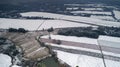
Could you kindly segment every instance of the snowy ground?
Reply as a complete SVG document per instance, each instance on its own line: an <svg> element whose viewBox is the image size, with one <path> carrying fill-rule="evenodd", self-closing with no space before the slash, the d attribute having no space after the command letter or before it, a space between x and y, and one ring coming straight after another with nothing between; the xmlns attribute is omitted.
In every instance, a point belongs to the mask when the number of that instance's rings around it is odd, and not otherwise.
<svg viewBox="0 0 120 67"><path fill-rule="evenodd" d="M75 66L84 67L104 67L102 59L88 56L79 54L74 54L66 52L55 50L57 53L57 57L61 60L65 62L71 66L72 67L77 67ZM109 67L119 67L120 66L120 62L108 60L105 60L106 66Z"/></svg>
<svg viewBox="0 0 120 67"><path fill-rule="evenodd" d="M51 38L54 39L67 41L78 42L82 43L93 44L97 45L98 43L97 44L97 39L89 38L85 37L81 37L69 36L57 35L51 35ZM42 38L49 38L48 34L47 36L43 36Z"/></svg>
<svg viewBox="0 0 120 67"><path fill-rule="evenodd" d="M99 36L99 39L98 40L101 45L107 46L111 47L120 48L120 37L116 37L106 36Z"/></svg>
<svg viewBox="0 0 120 67"><path fill-rule="evenodd" d="M82 13L87 14L98 14L107 15L111 15L111 12L105 12L93 11L73 11L70 13L78 14Z"/></svg>
<svg viewBox="0 0 120 67"><path fill-rule="evenodd" d="M90 18L86 17L74 16L66 16L62 18L66 20L67 19L68 20L80 22L92 24L104 26L109 26L120 27L120 23L117 22L107 21L102 20L98 19Z"/></svg>
<svg viewBox="0 0 120 67"><path fill-rule="evenodd" d="M56 18L56 19L67 20L79 22L87 23L99 25L106 26L111 26L120 27L120 23L111 21L105 21L98 19L91 18L85 17L75 16L71 16L58 14L43 12L27 12L25 13L21 13L22 16L33 16L37 17L35 16L43 17ZM109 13L108 12L108 14L109 14Z"/></svg>
<svg viewBox="0 0 120 67"><path fill-rule="evenodd" d="M83 9L86 11L103 11L103 8L80 8Z"/></svg>
<svg viewBox="0 0 120 67"><path fill-rule="evenodd" d="M120 19L120 11L115 10L113 11L115 15L115 16L119 21Z"/></svg>
<svg viewBox="0 0 120 67"><path fill-rule="evenodd" d="M119 43L120 39L119 41L120 38L113 37L107 36L100 36L100 38L99 39L95 39L84 37L80 37L70 36L56 35L51 35L51 39L60 40L68 41L82 43L91 44L98 45L98 40L100 44L100 45L112 47L115 47L117 42L117 46L119 46L120 42ZM60 47L69 49L73 49L87 51L98 53L100 53L100 50L97 50L85 48L73 46L67 46L63 44L60 45L56 44L49 43L49 45L47 42L48 45ZM116 56L120 57L120 54L118 54L116 53L103 51L104 54L109 55ZM48 39L49 38L47 34L46 36L42 36L41 38L47 38ZM100 40L106 40L106 41L104 45L104 43L105 42ZM109 42L112 44L108 44ZM107 40L105 39L109 39ZM106 43L107 41L108 43Z"/></svg>
<svg viewBox="0 0 120 67"><path fill-rule="evenodd" d="M78 10L80 8L78 7L67 7L66 10Z"/></svg>
<svg viewBox="0 0 120 67"><path fill-rule="evenodd" d="M57 20L34 20L20 19L12 19L0 18L0 28L6 28L4 29L13 28L24 28L28 30L36 30L39 26L40 25L42 26L38 29L40 30L44 29L42 28L47 29L52 27L55 28L60 28L73 27L86 27L90 26L90 25L78 23L71 22L67 21Z"/></svg>
<svg viewBox="0 0 120 67"><path fill-rule="evenodd" d="M100 45L107 46L111 47L120 48L120 38L118 37L104 36L100 35L98 39L89 38L85 37L82 37L70 36L56 35L52 35L51 33L51 39L62 40L66 41L77 42L82 43L91 44L98 45L98 41L100 44ZM43 38L47 38L48 40L49 36L47 35L45 36L40 37Z"/></svg>
<svg viewBox="0 0 120 67"><path fill-rule="evenodd" d="M12 66L11 60L12 60L10 56L4 54L0 54L0 67L10 67L11 64ZM11 67L19 67L21 66L14 65Z"/></svg>
<svg viewBox="0 0 120 67"><path fill-rule="evenodd" d="M20 66L14 65L11 67L22 67Z"/></svg>
<svg viewBox="0 0 120 67"><path fill-rule="evenodd" d="M115 21L115 19L111 16L101 16L91 15L90 17L92 18L104 20L111 21Z"/></svg>
<svg viewBox="0 0 120 67"><path fill-rule="evenodd" d="M11 61L11 57L9 56L4 54L0 54L0 67L8 67L12 64Z"/></svg>
<svg viewBox="0 0 120 67"><path fill-rule="evenodd" d="M58 44L46 43L46 45L55 46L55 47L59 47L67 49L72 49L85 51L97 53L101 53L100 50L96 50L92 49L79 47L71 46L67 46L63 44L59 45ZM109 52L103 51L103 54L108 55L115 56L116 57L120 57L120 54Z"/></svg>
<svg viewBox="0 0 120 67"><path fill-rule="evenodd" d="M65 15L51 13L43 12L24 12L26 13L21 13L21 15L27 17L27 16L32 17L42 17L55 18L61 18Z"/></svg>

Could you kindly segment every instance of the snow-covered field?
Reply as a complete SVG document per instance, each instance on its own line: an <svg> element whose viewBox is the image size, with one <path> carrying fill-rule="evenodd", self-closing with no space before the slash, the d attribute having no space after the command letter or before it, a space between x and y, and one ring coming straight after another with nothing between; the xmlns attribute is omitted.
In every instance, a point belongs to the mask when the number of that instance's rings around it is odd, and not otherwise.
<svg viewBox="0 0 120 67"><path fill-rule="evenodd" d="M9 56L4 54L0 54L0 67L8 67L12 64L11 61L11 57Z"/></svg>
<svg viewBox="0 0 120 67"><path fill-rule="evenodd" d="M20 19L12 19L0 18L0 28L6 28L4 29L8 28L6 29L11 28L24 28L28 30L36 30L39 26L40 25L42 26L38 29L40 30L44 29L42 28L47 29L52 27L55 28L60 28L73 27L86 27L90 26L90 25L78 23L71 22L67 21L57 20L34 20Z"/></svg>
<svg viewBox="0 0 120 67"><path fill-rule="evenodd" d="M25 13L21 13L22 16L33 16L37 17L35 16L43 17L56 18L56 19L67 20L73 21L86 23L100 25L105 26L109 26L120 27L120 23L111 21L106 21L98 19L91 18L85 17L75 16L71 16L58 14L43 12L27 12Z"/></svg>
<svg viewBox="0 0 120 67"><path fill-rule="evenodd" d="M115 10L113 11L115 15L115 16L119 21L120 19L120 11Z"/></svg>
<svg viewBox="0 0 120 67"><path fill-rule="evenodd" d="M115 19L111 16L101 16L91 15L90 17L92 18L104 20L111 21L115 21Z"/></svg>
<svg viewBox="0 0 120 67"><path fill-rule="evenodd" d="M68 7L67 6L66 10L78 10L80 8L78 7L70 7L72 8Z"/></svg>
<svg viewBox="0 0 120 67"><path fill-rule="evenodd" d="M11 60L12 60L10 56L0 53L0 67L10 67L12 65ZM21 66L14 65L11 67L19 67Z"/></svg>
<svg viewBox="0 0 120 67"><path fill-rule="evenodd" d="M98 41L100 44L100 45L112 47L120 48L120 38L118 37L104 36L100 35L98 39L89 38L85 37L82 37L70 36L56 35L52 35L51 33L51 39L62 40L66 41L77 42L82 43L91 44L98 45ZM49 36L47 35L45 36L40 37L43 38L47 38L48 40Z"/></svg>
<svg viewBox="0 0 120 67"><path fill-rule="evenodd" d="M100 38L98 39L99 40L90 38L82 37L69 36L55 35L51 35L51 37L52 39L61 40L75 42L84 43L98 45L98 40L100 43L100 45L112 47L115 45L115 47L117 42L118 47L120 43L119 40L120 42L119 38L112 37L108 36L100 36ZM63 44L59 45L50 43L45 43L52 46L55 46L69 49L73 49L87 51L98 53L100 53L100 50L91 49L87 48L78 47L74 46L67 46ZM109 55L116 56L120 57L120 54L109 52L103 51L104 54ZM48 40L48 35L44 36L40 37L42 38L47 38ZM110 42L112 44L107 44L106 42L108 41L112 41L112 43ZM104 42L105 39L108 39L105 43Z"/></svg>
<svg viewBox="0 0 120 67"><path fill-rule="evenodd" d="M79 47L71 46L67 46L63 44L59 45L58 44L46 43L46 45L55 46L55 47L59 47L63 48L68 49L80 50L85 51L97 53L101 53L100 50L96 50L92 49ZM103 51L104 56L105 55L109 55L117 57L120 57L120 54L109 52Z"/></svg>
<svg viewBox="0 0 120 67"><path fill-rule="evenodd" d="M51 35L51 39L64 40L65 41L78 42L82 43L93 44L97 45L98 43L97 44L97 39L94 39L85 37L81 37L69 36L57 35ZM49 36L47 35L45 36L41 37L43 38L49 38Z"/></svg>
<svg viewBox="0 0 120 67"><path fill-rule="evenodd" d="M47 43L46 44L46 45L55 46L55 47L59 47L67 49L72 49L85 51L97 53L102 53L98 50L97 50L86 48L79 47L73 46L67 46L63 44L57 45L59 44ZM108 55L110 55L109 53ZM119 54L118 56L120 56Z"/></svg>
<svg viewBox="0 0 120 67"><path fill-rule="evenodd" d="M74 54L66 52L55 50L57 53L57 57L61 60L65 62L71 66L72 67L77 67L75 66L84 67L104 67L102 59L94 57L84 55L78 54ZM106 66L109 67L119 67L120 66L120 62L109 60L105 60Z"/></svg>
<svg viewBox="0 0 120 67"><path fill-rule="evenodd" d="M73 11L70 13L72 13L76 14L74 13L78 14L80 13L89 14L98 14L107 15L111 15L111 12L105 12L93 11Z"/></svg>
<svg viewBox="0 0 120 67"><path fill-rule="evenodd" d="M66 16L62 18L64 19L74 21L86 23L98 25L105 26L109 26L120 27L120 23L117 22L107 21L102 20L98 19L90 18L86 17L74 16Z"/></svg>
<svg viewBox="0 0 120 67"><path fill-rule="evenodd" d="M83 9L86 11L102 11L104 9L102 8L80 8Z"/></svg>
<svg viewBox="0 0 120 67"><path fill-rule="evenodd" d="M20 66L14 65L11 67L22 67Z"/></svg>
<svg viewBox="0 0 120 67"><path fill-rule="evenodd" d="M25 17L29 16L30 17L43 17L54 18L58 19L64 17L64 15L51 13L43 12L26 12L24 13L20 13L21 15Z"/></svg>
<svg viewBox="0 0 120 67"><path fill-rule="evenodd" d="M98 40L100 45L102 45L111 47L120 48L120 37L116 37L106 36L99 36L99 39Z"/></svg>
<svg viewBox="0 0 120 67"><path fill-rule="evenodd" d="M103 4L90 4L86 3L88 4L65 4L63 5L70 6L79 6L80 7L84 6L88 6L91 7L89 6L96 7L105 7L105 5Z"/></svg>

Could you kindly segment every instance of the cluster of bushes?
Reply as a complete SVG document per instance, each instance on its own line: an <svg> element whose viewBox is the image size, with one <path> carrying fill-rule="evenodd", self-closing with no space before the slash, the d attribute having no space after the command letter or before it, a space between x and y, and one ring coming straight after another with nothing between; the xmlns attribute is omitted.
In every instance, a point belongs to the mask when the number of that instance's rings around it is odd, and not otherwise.
<svg viewBox="0 0 120 67"><path fill-rule="evenodd" d="M6 40L6 38L4 38L0 37L0 45L4 44Z"/></svg>
<svg viewBox="0 0 120 67"><path fill-rule="evenodd" d="M72 28L60 29L58 32L59 35L71 36L84 37L94 38L98 38L100 34L101 35L105 35L109 36L120 37L120 28L114 27L100 27L96 28L90 27L80 27L78 28Z"/></svg>
<svg viewBox="0 0 120 67"><path fill-rule="evenodd" d="M15 45L12 45L10 46L6 49L5 49L3 53L13 57L14 56L18 55L19 53L20 52L16 49Z"/></svg>
<svg viewBox="0 0 120 67"><path fill-rule="evenodd" d="M19 13L15 12L16 13L12 12L0 12L0 18L18 18L22 17Z"/></svg>
<svg viewBox="0 0 120 67"><path fill-rule="evenodd" d="M8 31L10 32L14 32L25 33L29 31L27 30L26 30L23 28L16 29L14 28L9 28Z"/></svg>
<svg viewBox="0 0 120 67"><path fill-rule="evenodd" d="M109 36L120 37L120 27L99 27L97 31L100 35L105 35Z"/></svg>

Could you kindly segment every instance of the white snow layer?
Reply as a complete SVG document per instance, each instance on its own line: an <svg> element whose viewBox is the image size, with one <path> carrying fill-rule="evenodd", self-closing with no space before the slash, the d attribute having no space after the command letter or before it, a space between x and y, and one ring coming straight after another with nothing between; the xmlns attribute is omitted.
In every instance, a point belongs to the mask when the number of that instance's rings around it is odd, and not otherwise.
<svg viewBox="0 0 120 67"><path fill-rule="evenodd" d="M12 64L11 61L12 60L10 56L4 54L0 54L0 67L8 67Z"/></svg>
<svg viewBox="0 0 120 67"><path fill-rule="evenodd" d="M14 65L11 67L22 67L20 66Z"/></svg>
<svg viewBox="0 0 120 67"><path fill-rule="evenodd" d="M78 54L74 54L66 52L55 50L57 53L57 57L61 60L68 64L72 67L77 67L75 66L84 67L104 67L103 62L101 58L92 57L84 55ZM105 60L106 66L109 67L119 67L120 66L120 62L109 60Z"/></svg>
<svg viewBox="0 0 120 67"><path fill-rule="evenodd" d="M115 16L119 21L120 19L120 11L115 10L113 11L115 15Z"/></svg>
<svg viewBox="0 0 120 67"><path fill-rule="evenodd" d="M97 45L98 43L97 44L97 39L89 38L85 37L81 37L69 36L57 35L51 35L51 38L54 39L67 41L76 42L82 43L93 44ZM49 36L47 35L45 36L41 37L43 38L49 38Z"/></svg>
<svg viewBox="0 0 120 67"><path fill-rule="evenodd" d="M79 43L88 43L88 44L95 44L95 45L98 45L98 41L100 43L100 45L103 45L103 46L109 46L112 47L113 46L113 47L116 46L115 44L116 44L116 41L118 41L117 43L120 41L119 38L116 37L110 37L110 36L100 36L98 40L97 39L87 38L86 37L64 36L63 35L51 35L51 37L52 39L56 39L56 40L64 40L64 41L79 42ZM67 45L61 44L61 45L58 45L58 44L47 43L48 45L51 45L51 46L57 46L57 47L68 48L68 49L76 49L76 50L90 51L90 52L100 53L100 50L89 49L89 48L75 47L75 46L66 46ZM107 55L117 56L120 57L120 54L117 54L118 53L106 52L106 51L103 51L103 53ZM46 36L42 36L41 38L47 38L48 40L49 36L47 35ZM110 39L112 41L112 39L114 39L113 41L115 41L115 42L113 42L111 44ZM109 41L106 41L107 38ZM117 44L119 46L120 43L119 44ZM104 42L105 40L106 42ZM106 42L108 42L107 44ZM110 44L109 43L110 43ZM118 48L118 47L117 47Z"/></svg>
<svg viewBox="0 0 120 67"><path fill-rule="evenodd" d="M83 9L86 11L102 11L104 9L102 8L80 8Z"/></svg>
<svg viewBox="0 0 120 67"><path fill-rule="evenodd" d="M79 22L87 23L99 25L105 26L109 26L120 27L120 23L111 21L106 21L98 19L91 18L85 17L75 16L71 16L59 14L50 13L44 12L27 12L25 13L21 13L22 16L33 16L37 17L35 16L43 17L56 18L56 19L67 20ZM109 13L108 12L108 14L109 14Z"/></svg>
<svg viewBox="0 0 120 67"><path fill-rule="evenodd" d="M11 28L24 28L28 30L36 30L39 26L40 25L41 25L39 29L40 30L44 29L42 28L47 29L52 27L55 28L60 28L73 27L86 27L90 26L90 25L78 23L71 22L67 21L57 20L34 20L20 19L12 19L0 18L0 28L4 28L4 29L8 28L6 29Z"/></svg>
<svg viewBox="0 0 120 67"><path fill-rule="evenodd" d="M90 17L92 18L104 20L111 21L115 21L115 19L111 16L103 16L91 15Z"/></svg>
<svg viewBox="0 0 120 67"><path fill-rule="evenodd" d="M107 46L111 47L120 48L120 38L118 37L105 36L101 36L103 35L99 36L99 37L98 41L100 45Z"/></svg>
<svg viewBox="0 0 120 67"><path fill-rule="evenodd" d="M93 11L73 11L70 13L76 13L77 14L81 13L88 14L100 14L111 15L111 12L105 12Z"/></svg>
<svg viewBox="0 0 120 67"><path fill-rule="evenodd" d="M12 66L13 67L20 67L22 66L13 65L12 64L12 61L11 63L12 59L10 56L9 56L5 54L0 53L0 67L9 67L12 65Z"/></svg>

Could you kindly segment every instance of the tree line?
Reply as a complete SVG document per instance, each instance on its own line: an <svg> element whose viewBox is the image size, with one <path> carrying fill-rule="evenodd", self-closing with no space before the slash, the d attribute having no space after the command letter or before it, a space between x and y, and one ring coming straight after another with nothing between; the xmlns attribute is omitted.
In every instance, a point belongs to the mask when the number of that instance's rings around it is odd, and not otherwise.
<svg viewBox="0 0 120 67"><path fill-rule="evenodd" d="M16 29L14 28L10 28L9 27L8 32L14 32L25 33L29 31L27 30L26 30L23 28Z"/></svg>
<svg viewBox="0 0 120 67"><path fill-rule="evenodd" d="M120 37L120 26L119 28L117 27L103 27L101 26L96 28L94 27L84 27L74 28L70 28L60 29L58 32L59 35L71 36L84 37L94 38L98 38L100 34L101 35L105 35L109 36Z"/></svg>

